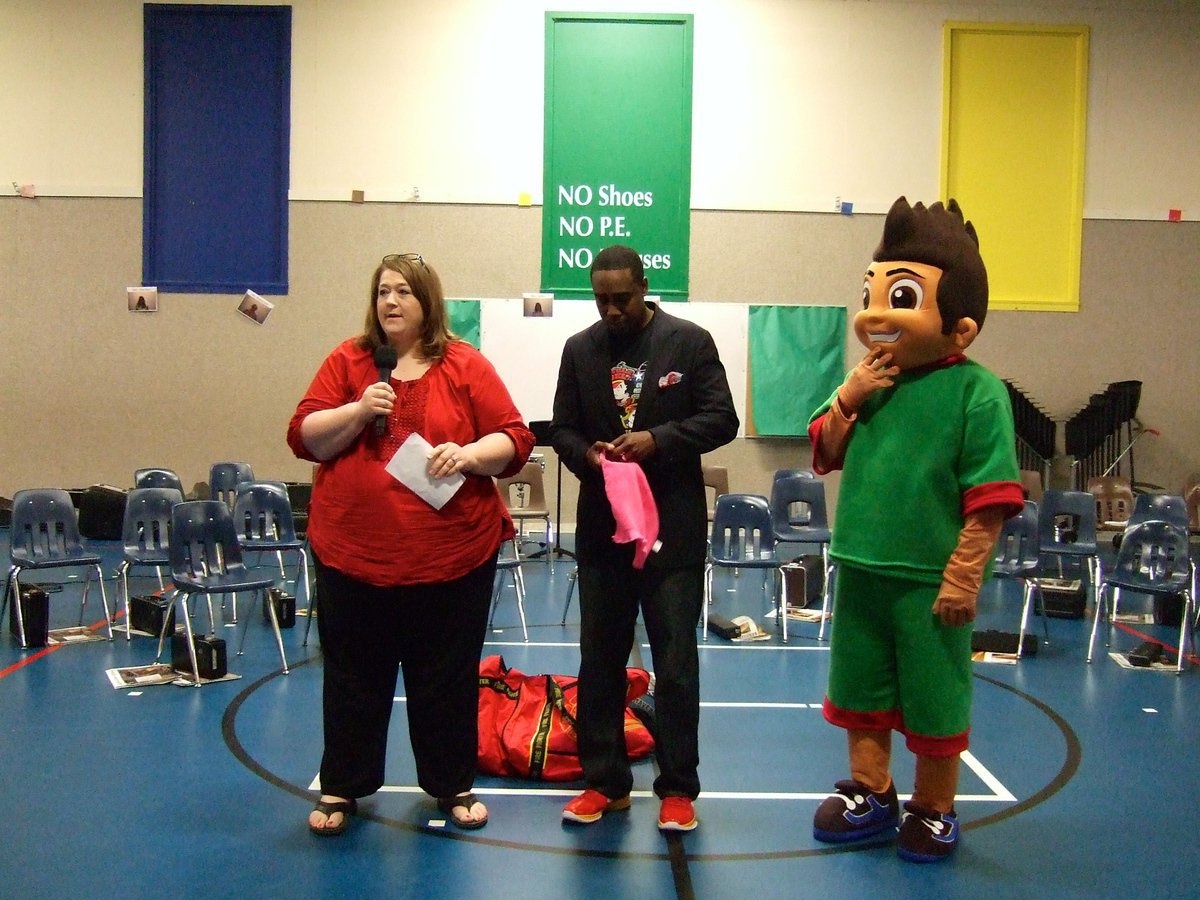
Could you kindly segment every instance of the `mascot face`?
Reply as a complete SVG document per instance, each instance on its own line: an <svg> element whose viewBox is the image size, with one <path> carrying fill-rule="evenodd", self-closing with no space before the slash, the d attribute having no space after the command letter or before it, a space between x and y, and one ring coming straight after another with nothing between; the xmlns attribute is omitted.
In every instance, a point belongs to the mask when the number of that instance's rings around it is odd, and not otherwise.
<svg viewBox="0 0 1200 900"><path fill-rule="evenodd" d="M863 309L855 316L853 325L858 340L869 349L877 347L892 355L891 363L905 370L920 367L965 350L979 330L970 318L960 319L949 335L943 333L943 322L937 301L937 290L943 271L935 266L907 260L886 260L873 263L866 272L862 294Z"/></svg>
<svg viewBox="0 0 1200 900"><path fill-rule="evenodd" d="M979 255L977 235L972 223L965 221L957 202L910 205L903 196L894 202L885 219L883 237L866 272L862 294L862 311L854 316L855 335L865 347L891 353L890 364L906 370L924 366L965 351L977 335L986 314L988 291L986 270Z"/></svg>

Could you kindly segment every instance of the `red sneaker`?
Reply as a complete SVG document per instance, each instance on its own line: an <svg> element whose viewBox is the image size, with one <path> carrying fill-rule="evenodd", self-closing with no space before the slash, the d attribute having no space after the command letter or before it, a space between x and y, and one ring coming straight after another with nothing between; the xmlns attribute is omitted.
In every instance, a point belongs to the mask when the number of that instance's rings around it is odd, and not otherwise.
<svg viewBox="0 0 1200 900"><path fill-rule="evenodd" d="M588 789L568 803L563 809L562 817L565 821L583 824L587 824L597 821L607 812L628 809L632 803L628 794L620 798L611 799L597 791Z"/></svg>
<svg viewBox="0 0 1200 900"><path fill-rule="evenodd" d="M695 815L692 801L685 797L671 796L662 799L658 824L658 828L663 831L689 831L695 829L698 825L698 821Z"/></svg>

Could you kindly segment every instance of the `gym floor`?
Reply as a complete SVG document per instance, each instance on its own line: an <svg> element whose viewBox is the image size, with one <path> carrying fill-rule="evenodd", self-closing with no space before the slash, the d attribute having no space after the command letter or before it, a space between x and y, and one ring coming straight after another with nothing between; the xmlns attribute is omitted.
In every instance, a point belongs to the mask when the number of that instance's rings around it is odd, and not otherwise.
<svg viewBox="0 0 1200 900"><path fill-rule="evenodd" d="M582 787L481 777L475 786L491 809L488 827L470 833L451 829L415 784L403 709L394 717L387 788L360 804L360 815L341 838L316 838L305 827L321 752L321 656L315 628L305 647L303 621L283 633L291 672L283 674L273 636L257 610L218 628L230 646L229 669L240 677L200 688L162 685L116 690L105 670L152 663L157 642L142 635L23 651L8 633L0 637L0 709L5 835L0 847L5 896L24 897L291 896L684 898L943 895L1003 897L1197 896L1190 851L1200 827L1197 704L1200 672L1125 668L1104 652L1090 665L1084 661L1091 619L1048 619L1050 642L1016 664L977 662L972 740L957 800L963 839L953 859L933 866L904 863L886 839L845 847L823 845L811 838L812 811L845 771L845 738L820 715L829 656L812 623L792 623L789 643L780 642L756 572L717 572L714 610L725 616L749 615L764 626L770 640L738 644L713 636L701 644L702 707L700 828L667 838L657 831L653 759L635 764L634 806L585 828L561 823L560 807ZM512 588L504 587L486 653L524 672L574 674L578 666L578 599L560 626L573 561L562 556L551 575L544 559L524 563L529 643L522 640ZM1020 586L993 580L981 594L979 629L1017 630ZM1174 648L1179 631L1155 624L1119 623L1111 650L1124 653L1151 637ZM79 616L80 578L50 593L51 628L76 625ZM116 611L117 542L92 541L104 556L107 594ZM895 776L901 795L912 789L912 758L897 739ZM104 633L99 595L93 590L83 621L97 636ZM1122 613L1150 613L1150 598L1126 595ZM642 634L632 663L654 668ZM151 593L159 587L153 576L134 580L133 593ZM26 573L25 582L53 582L54 573ZM248 634L244 656L233 654L243 626ZM0 558L7 563L7 534L0 531Z"/></svg>

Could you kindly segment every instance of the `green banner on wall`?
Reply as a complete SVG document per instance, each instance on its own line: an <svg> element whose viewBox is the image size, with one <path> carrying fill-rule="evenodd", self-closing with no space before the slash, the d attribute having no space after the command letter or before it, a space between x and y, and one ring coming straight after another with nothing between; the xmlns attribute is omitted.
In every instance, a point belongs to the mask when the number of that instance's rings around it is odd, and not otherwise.
<svg viewBox="0 0 1200 900"><path fill-rule="evenodd" d="M446 303L450 329L455 335L471 344L477 349L481 349L481 308L478 300L447 300Z"/></svg>
<svg viewBox="0 0 1200 900"><path fill-rule="evenodd" d="M541 290L566 298L591 298L589 268L597 251L614 243L628 244L642 255L652 292L666 299L687 299L689 258L693 16L689 15L640 15L625 17L594 14L546 13L544 193Z"/></svg>
<svg viewBox="0 0 1200 900"><path fill-rule="evenodd" d="M749 338L751 413L752 433L765 436L797 436L806 434L809 417L832 393L843 380L846 331L846 311L843 307L765 305L749 307Z"/></svg>

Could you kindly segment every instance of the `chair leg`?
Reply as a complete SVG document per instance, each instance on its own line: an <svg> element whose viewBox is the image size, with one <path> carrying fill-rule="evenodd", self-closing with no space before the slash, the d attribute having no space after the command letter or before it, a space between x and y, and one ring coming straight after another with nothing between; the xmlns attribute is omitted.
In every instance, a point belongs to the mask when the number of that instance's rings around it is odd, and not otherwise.
<svg viewBox="0 0 1200 900"><path fill-rule="evenodd" d="M773 572L772 578L779 577L779 603L777 608L782 630L782 642L786 644L788 640L788 612L790 608L790 603L786 578L782 568L777 567Z"/></svg>
<svg viewBox="0 0 1200 900"><path fill-rule="evenodd" d="M825 575L822 596L822 613L818 636L818 641L824 641L827 624L831 616L832 598L831 588L834 566L830 563L828 553L828 544L824 544L821 549Z"/></svg>
<svg viewBox="0 0 1200 900"><path fill-rule="evenodd" d="M494 585L488 622L488 630L492 629L495 615L503 585L503 580L504 570L498 570L496 576Z"/></svg>
<svg viewBox="0 0 1200 900"><path fill-rule="evenodd" d="M107 595L102 571L98 563L94 567L99 585L103 607L105 615L105 621L107 636L110 642L114 640L114 636L112 626L112 616L110 607L107 599ZM90 572L88 578L85 583L90 580Z"/></svg>
<svg viewBox="0 0 1200 900"><path fill-rule="evenodd" d="M522 569L518 566L512 571L514 587L516 595L519 615L522 627L524 642L528 643L529 640L524 605L525 589Z"/></svg>
<svg viewBox="0 0 1200 900"><path fill-rule="evenodd" d="M1024 638L1026 631L1033 593L1033 586L1029 579L1023 579L1023 600L1022 613L1020 621L1016 654L1017 659L1022 658L1023 654Z"/></svg>
<svg viewBox="0 0 1200 900"><path fill-rule="evenodd" d="M117 572L117 583L119 592L123 595L125 618L125 629L127 638L127 642L131 641L132 633L132 628L130 614L128 579L128 574L129 564L123 561Z"/></svg>
<svg viewBox="0 0 1200 900"><path fill-rule="evenodd" d="M23 611L20 601L19 567L14 566L10 572L5 594L5 603L7 603L10 590L12 594L12 600L18 628L18 636L21 649L28 649L28 645L24 623Z"/></svg>
<svg viewBox="0 0 1200 900"><path fill-rule="evenodd" d="M1094 613L1093 624L1090 635L1088 647L1087 662L1091 664L1094 654L1094 645L1096 638L1099 625L1102 618L1107 618L1105 612L1107 605L1105 586L1102 585L1099 593L1097 597ZM1113 588L1114 591L1118 589Z"/></svg>
<svg viewBox="0 0 1200 900"><path fill-rule="evenodd" d="M260 589L257 593L262 602L266 605L274 634L277 647L281 657L282 669L285 675L290 673L278 619L278 614L275 605L270 599L265 589Z"/></svg>
<svg viewBox="0 0 1200 900"><path fill-rule="evenodd" d="M165 610L163 616L163 620L159 636L157 651L155 658L156 663L160 661L163 653L165 639L169 622L171 618L171 610ZM170 600L172 609L182 593L177 589L172 592ZM184 616L187 617L187 605L186 598L183 605L184 611Z"/></svg>
<svg viewBox="0 0 1200 900"><path fill-rule="evenodd" d="M184 613L183 617L186 643L192 670L193 685L198 688L203 686L199 672L194 640L194 634L191 624L187 601L190 595L184 594ZM165 636L168 617L164 616L164 623L163 630L160 635L159 657L161 657L163 641Z"/></svg>
<svg viewBox="0 0 1200 900"><path fill-rule="evenodd" d="M1190 591L1185 595L1178 644L1178 653L1176 669L1176 674L1181 674L1183 670L1183 664L1189 648L1192 626L1191 621L1192 617L1191 608L1193 601Z"/></svg>
<svg viewBox="0 0 1200 900"><path fill-rule="evenodd" d="M708 615L709 609L712 603L712 592L713 566L711 562L706 564L704 576L704 592L701 616L703 628L703 641L707 643L708 637Z"/></svg>
<svg viewBox="0 0 1200 900"><path fill-rule="evenodd" d="M12 586L12 581L13 569L10 569L5 582L3 597L0 601L0 623L2 623L5 612L6 612L9 600L9 592Z"/></svg>
<svg viewBox="0 0 1200 900"><path fill-rule="evenodd" d="M307 646L316 605L318 595L310 588L308 592L308 604L306 612L306 623L304 637L302 641L302 646Z"/></svg>
<svg viewBox="0 0 1200 900"><path fill-rule="evenodd" d="M576 567L569 577L566 599L560 624L565 626L568 611L571 603L572 595L576 587L578 575L578 567Z"/></svg>
<svg viewBox="0 0 1200 900"><path fill-rule="evenodd" d="M1034 613L1040 616L1043 625L1044 641L1044 645L1049 645L1048 616L1046 612L1044 600L1044 595L1039 579L1029 579L1034 586L1035 590L1035 596Z"/></svg>

